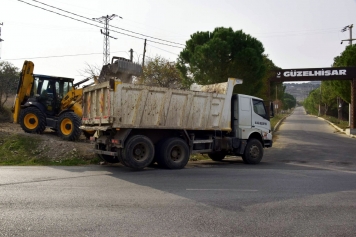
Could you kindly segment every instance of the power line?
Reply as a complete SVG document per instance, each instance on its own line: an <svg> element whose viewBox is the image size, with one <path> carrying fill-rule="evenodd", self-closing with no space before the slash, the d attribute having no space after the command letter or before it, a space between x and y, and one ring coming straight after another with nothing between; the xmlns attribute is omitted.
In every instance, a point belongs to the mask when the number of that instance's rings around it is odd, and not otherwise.
<svg viewBox="0 0 356 237"><path fill-rule="evenodd" d="M141 36L158 40L174 44L185 46L184 44L174 42L158 38L146 35L136 32L128 30L111 25L108 26L121 30L126 31L128 31L127 32L136 34ZM33 1L44 5L61 11L77 16L88 20L92 21L94 20L87 17L83 16L82 16L78 14L64 10L60 8L44 3L41 2L36 0L31 0Z"/></svg>
<svg viewBox="0 0 356 237"><path fill-rule="evenodd" d="M73 20L77 21L90 25L100 28L101 28L100 26L87 22L81 20L56 12L31 4L22 0L16 0L18 1L34 7L36 7L43 10L59 15L65 17L69 18ZM112 30L112 31L120 34L125 35L130 37L139 39L144 40L144 38L139 37L131 35L125 33ZM184 48L183 47L171 45L160 42L149 40L150 42L155 43L172 47L180 48Z"/></svg>
<svg viewBox="0 0 356 237"><path fill-rule="evenodd" d="M178 54L165 50L154 46L149 44L149 46L150 46L157 49L167 52L173 54L177 56L180 56Z"/></svg>
<svg viewBox="0 0 356 237"><path fill-rule="evenodd" d="M64 55L48 56L37 57L25 58L8 59L4 59L4 61L17 60L23 60L32 59L49 58L55 58L66 57L81 56L90 55L103 54L101 53L89 53L87 54L80 54ZM123 52L127 52L125 51L116 51L112 53Z"/></svg>

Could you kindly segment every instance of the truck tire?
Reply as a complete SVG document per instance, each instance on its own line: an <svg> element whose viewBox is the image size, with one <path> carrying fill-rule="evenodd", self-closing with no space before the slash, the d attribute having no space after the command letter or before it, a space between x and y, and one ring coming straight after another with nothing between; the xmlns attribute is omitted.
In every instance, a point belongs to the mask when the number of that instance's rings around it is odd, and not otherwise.
<svg viewBox="0 0 356 237"><path fill-rule="evenodd" d="M78 115L77 115L73 112L65 112L59 116L57 127L58 134L61 138L65 140L72 141L78 140L81 134L81 131L79 127L81 126L81 120Z"/></svg>
<svg viewBox="0 0 356 237"><path fill-rule="evenodd" d="M126 143L121 155L122 155L123 163L129 167L133 169L139 170L144 168L148 166L152 161L154 158L154 153L155 151L154 146L152 142L148 137L141 135L136 135L129 138Z"/></svg>
<svg viewBox="0 0 356 237"><path fill-rule="evenodd" d="M121 164L122 164L126 167L130 167L129 166L125 161L123 158L123 150L124 149L120 148L118 150L118 158Z"/></svg>
<svg viewBox="0 0 356 237"><path fill-rule="evenodd" d="M262 145L260 141L256 139L250 139L247 144L243 155L242 156L244 163L249 164L259 164L263 156L263 149Z"/></svg>
<svg viewBox="0 0 356 237"><path fill-rule="evenodd" d="M222 151L218 152L216 152L208 153L208 156L214 161L221 161L225 158L226 154L226 152Z"/></svg>
<svg viewBox="0 0 356 237"><path fill-rule="evenodd" d="M168 169L181 169L185 167L189 160L190 155L189 152L189 148L187 144L183 139L179 138L169 138L169 139L163 142L159 147L160 147L158 151L157 158L157 163L161 166Z"/></svg>
<svg viewBox="0 0 356 237"><path fill-rule="evenodd" d="M42 111L35 107L29 107L24 109L20 111L19 119L20 125L23 130L28 133L35 133L42 134L46 127L46 120L45 116L42 112Z"/></svg>

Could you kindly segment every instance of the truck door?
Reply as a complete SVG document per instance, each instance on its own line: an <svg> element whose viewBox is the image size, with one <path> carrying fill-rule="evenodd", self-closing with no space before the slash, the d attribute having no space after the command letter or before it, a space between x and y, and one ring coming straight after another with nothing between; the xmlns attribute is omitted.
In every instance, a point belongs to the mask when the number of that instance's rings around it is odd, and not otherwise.
<svg viewBox="0 0 356 237"><path fill-rule="evenodd" d="M241 129L251 129L251 128L253 124L251 124L251 98L246 96L240 95L239 96L239 107L240 111L239 116L239 125Z"/></svg>
<svg viewBox="0 0 356 237"><path fill-rule="evenodd" d="M262 100L252 99L253 106L252 119L252 126L264 132L269 132L270 124L269 117L265 108L264 103Z"/></svg>

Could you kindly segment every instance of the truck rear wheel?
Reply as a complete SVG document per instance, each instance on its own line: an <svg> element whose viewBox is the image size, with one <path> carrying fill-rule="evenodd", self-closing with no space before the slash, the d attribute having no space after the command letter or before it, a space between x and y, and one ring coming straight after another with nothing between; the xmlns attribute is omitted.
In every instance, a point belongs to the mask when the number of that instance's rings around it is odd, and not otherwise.
<svg viewBox="0 0 356 237"><path fill-rule="evenodd" d="M28 133L35 133L42 134L46 127L46 120L45 116L38 108L34 107L29 107L24 109L20 111L19 119L20 125L23 130Z"/></svg>
<svg viewBox="0 0 356 237"><path fill-rule="evenodd" d="M165 168L172 169L181 169L185 167L189 160L189 148L186 142L183 140L179 138L171 138L167 140L160 144L157 156L157 163Z"/></svg>
<svg viewBox="0 0 356 237"><path fill-rule="evenodd" d="M152 142L148 137L141 135L135 135L128 139L122 152L122 157L124 165L137 170L142 169L148 166L152 161L154 157L154 146Z"/></svg>
<svg viewBox="0 0 356 237"><path fill-rule="evenodd" d="M220 152L216 152L208 153L208 155L212 160L217 161L221 161L225 158L226 154L226 152L222 151L218 151Z"/></svg>
<svg viewBox="0 0 356 237"><path fill-rule="evenodd" d="M242 156L244 163L249 164L259 164L263 156L263 149L262 145L260 141L256 139L252 139L250 140L249 140L246 146L244 154Z"/></svg>
<svg viewBox="0 0 356 237"><path fill-rule="evenodd" d="M72 141L78 140L81 134L81 131L79 127L81 126L81 120L78 115L77 115L73 112L65 112L59 116L57 127L57 130L60 137L65 140Z"/></svg>

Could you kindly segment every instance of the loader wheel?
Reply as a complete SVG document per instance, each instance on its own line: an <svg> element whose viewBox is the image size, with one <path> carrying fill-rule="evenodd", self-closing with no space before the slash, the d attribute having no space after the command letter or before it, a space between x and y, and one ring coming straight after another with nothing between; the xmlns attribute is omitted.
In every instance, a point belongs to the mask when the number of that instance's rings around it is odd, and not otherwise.
<svg viewBox="0 0 356 237"><path fill-rule="evenodd" d="M208 153L208 156L214 161L221 161L225 158L226 154L226 152L222 151L218 152Z"/></svg>
<svg viewBox="0 0 356 237"><path fill-rule="evenodd" d="M259 164L263 156L263 149L262 145L260 141L256 139L252 139L250 140L249 140L246 146L244 154L242 156L243 162L247 164Z"/></svg>
<svg viewBox="0 0 356 237"><path fill-rule="evenodd" d="M45 116L38 108L34 107L29 107L22 110L21 110L19 118L20 123L21 127L25 132L30 133L35 133L42 134L46 127L46 120Z"/></svg>
<svg viewBox="0 0 356 237"><path fill-rule="evenodd" d="M58 133L61 138L65 140L72 141L78 140L81 134L80 126L81 124L81 119L73 112L65 112L59 116L57 127Z"/></svg>
<svg viewBox="0 0 356 237"><path fill-rule="evenodd" d="M189 148L187 144L183 139L174 137L167 140L162 143L159 147L158 153L157 156L157 163L165 168L172 169L181 169L185 167L189 160L190 155L189 152Z"/></svg>
<svg viewBox="0 0 356 237"><path fill-rule="evenodd" d="M152 142L148 137L141 135L135 135L128 139L123 150L122 149L121 157L119 158L123 159L123 164L131 168L138 170L142 169L148 166L152 161L154 157L154 146Z"/></svg>

